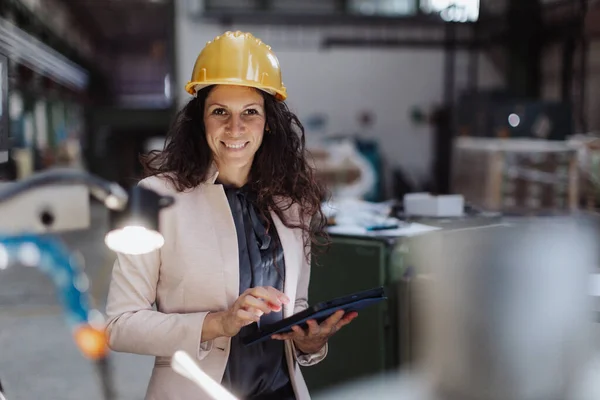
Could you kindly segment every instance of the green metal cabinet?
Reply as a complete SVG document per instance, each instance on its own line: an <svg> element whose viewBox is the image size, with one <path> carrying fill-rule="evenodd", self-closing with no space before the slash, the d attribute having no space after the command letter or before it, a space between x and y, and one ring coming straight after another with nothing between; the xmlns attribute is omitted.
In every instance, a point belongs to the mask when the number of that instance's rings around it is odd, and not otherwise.
<svg viewBox="0 0 600 400"><path fill-rule="evenodd" d="M396 294L391 282L392 275L390 269L393 250L396 242L383 239L358 238L334 236L329 251L313 260L309 292L309 303L314 304L318 302L379 286L385 287L389 300L361 311L356 319L330 339L328 356L325 360L314 366L303 368L303 373L309 389L313 393L326 388L351 381L358 378L380 373L398 364L397 335L395 300Z"/></svg>

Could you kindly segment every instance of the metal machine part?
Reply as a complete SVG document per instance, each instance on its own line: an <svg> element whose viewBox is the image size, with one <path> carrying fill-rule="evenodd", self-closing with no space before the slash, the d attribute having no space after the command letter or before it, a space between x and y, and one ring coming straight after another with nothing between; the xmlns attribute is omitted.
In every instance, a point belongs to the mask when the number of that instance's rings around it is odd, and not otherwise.
<svg viewBox="0 0 600 400"><path fill-rule="evenodd" d="M41 234L58 233L73 230L89 228L90 220L90 193L108 208L112 210L122 210L128 202L128 193L118 185L103 180L83 171L68 169L57 168L38 173L30 177L17 182L0 183L0 233L5 234L19 234L23 232Z"/></svg>
<svg viewBox="0 0 600 400"><path fill-rule="evenodd" d="M4 270L12 266L20 265L37 268L48 275L57 289L59 298L62 304L69 326L74 330L82 324L91 324L100 328L103 323L102 313L91 309L87 296L90 283L88 278L77 263L77 258L72 256L66 247L57 239L32 235L22 235L20 236L0 236L0 270Z"/></svg>
<svg viewBox="0 0 600 400"><path fill-rule="evenodd" d="M374 397L385 399L428 400L591 400L600 398L600 390L597 377L600 373L598 348L591 339L594 325L593 299L590 295L590 279L600 260L598 252L598 227L588 221L577 218L551 218L517 221L507 226L430 233L412 240L408 262L426 278L427 284L420 288L422 302L416 311L422 316L423 340L419 347L420 361L411 373L399 373L367 380L314 397L320 399Z"/></svg>
<svg viewBox="0 0 600 400"><path fill-rule="evenodd" d="M5 234L18 234L24 232L42 234L64 232L90 228L90 211L89 191L85 184L65 187L46 187L38 188L6 201L0 205L0 233ZM0 184L0 191L7 187L13 183Z"/></svg>
<svg viewBox="0 0 600 400"><path fill-rule="evenodd" d="M590 337L593 319L592 299L589 295L590 275L598 261L597 232L581 220L564 218L522 222L516 221L512 226L452 232L425 238L415 250L419 267L428 269L431 276L422 310L425 316L426 347L423 361L436 394L443 399L463 399L498 400L502 399L533 400L573 399L573 391L577 388L593 353Z"/></svg>
<svg viewBox="0 0 600 400"><path fill-rule="evenodd" d="M128 194L119 186L82 171L61 169L52 169L32 176L19 182L3 184L0 189L0 271L16 266L34 267L47 274L54 284L63 307L67 324L71 329L75 343L83 355L96 364L105 400L111 400L115 398L112 386L111 370L108 363L108 348L104 330L104 319L102 314L90 305L88 291L90 284L89 280L78 264L77 257L72 256L61 240L46 234L89 227L89 192L112 210L123 210L129 201Z"/></svg>

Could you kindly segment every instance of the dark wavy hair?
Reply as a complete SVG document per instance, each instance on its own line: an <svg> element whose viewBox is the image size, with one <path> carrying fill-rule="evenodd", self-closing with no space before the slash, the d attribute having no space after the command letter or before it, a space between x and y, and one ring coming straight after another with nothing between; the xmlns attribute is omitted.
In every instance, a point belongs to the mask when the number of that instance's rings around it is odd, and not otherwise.
<svg viewBox="0 0 600 400"><path fill-rule="evenodd" d="M314 177L313 170L307 161L304 128L296 115L290 111L285 102L278 101L270 94L257 90L263 96L268 130L264 134L263 141L254 158L248 183L250 189L256 193L256 208L269 221L269 210L273 210L288 228L302 228L307 259L314 247L323 248L330 243L325 231L326 219L321 208L321 202L325 200L326 192ZM140 157L146 176L163 175L179 191L184 191L195 187L206 180L212 163L212 152L207 142L204 121L204 109L206 100L213 86L203 89L179 111L167 135L163 151L155 150ZM292 221L283 213L294 205L298 205L300 213L298 221ZM283 205L278 199L284 199Z"/></svg>

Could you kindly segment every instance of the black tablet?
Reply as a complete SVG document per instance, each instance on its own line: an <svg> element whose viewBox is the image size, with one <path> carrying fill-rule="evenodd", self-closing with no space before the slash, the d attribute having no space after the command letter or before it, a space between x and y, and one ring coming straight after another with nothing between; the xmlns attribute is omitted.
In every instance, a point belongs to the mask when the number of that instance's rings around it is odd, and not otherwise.
<svg viewBox="0 0 600 400"><path fill-rule="evenodd" d="M242 338L242 342L246 345L249 345L267 340L274 334L286 333L291 331L292 326L298 325L304 329L308 327L306 322L313 319L320 323L324 321L338 310L343 310L347 313L359 310L387 299L383 288L380 287L355 293L328 301L319 303L300 312L273 324L261 325L259 329L253 330L253 333Z"/></svg>

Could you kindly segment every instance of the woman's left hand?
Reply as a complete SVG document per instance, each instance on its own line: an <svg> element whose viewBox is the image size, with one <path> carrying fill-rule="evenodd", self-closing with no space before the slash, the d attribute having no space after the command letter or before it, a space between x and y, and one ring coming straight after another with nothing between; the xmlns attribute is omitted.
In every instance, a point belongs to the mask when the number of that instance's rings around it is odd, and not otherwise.
<svg viewBox="0 0 600 400"><path fill-rule="evenodd" d="M287 340L292 339L297 349L306 354L312 354L317 352L323 348L330 337L358 316L358 312L351 312L346 315L342 309L333 314L326 320L319 324L314 320L307 321L308 329L304 330L298 326L292 326L293 332L282 334L278 334L272 335L272 338L278 340Z"/></svg>

